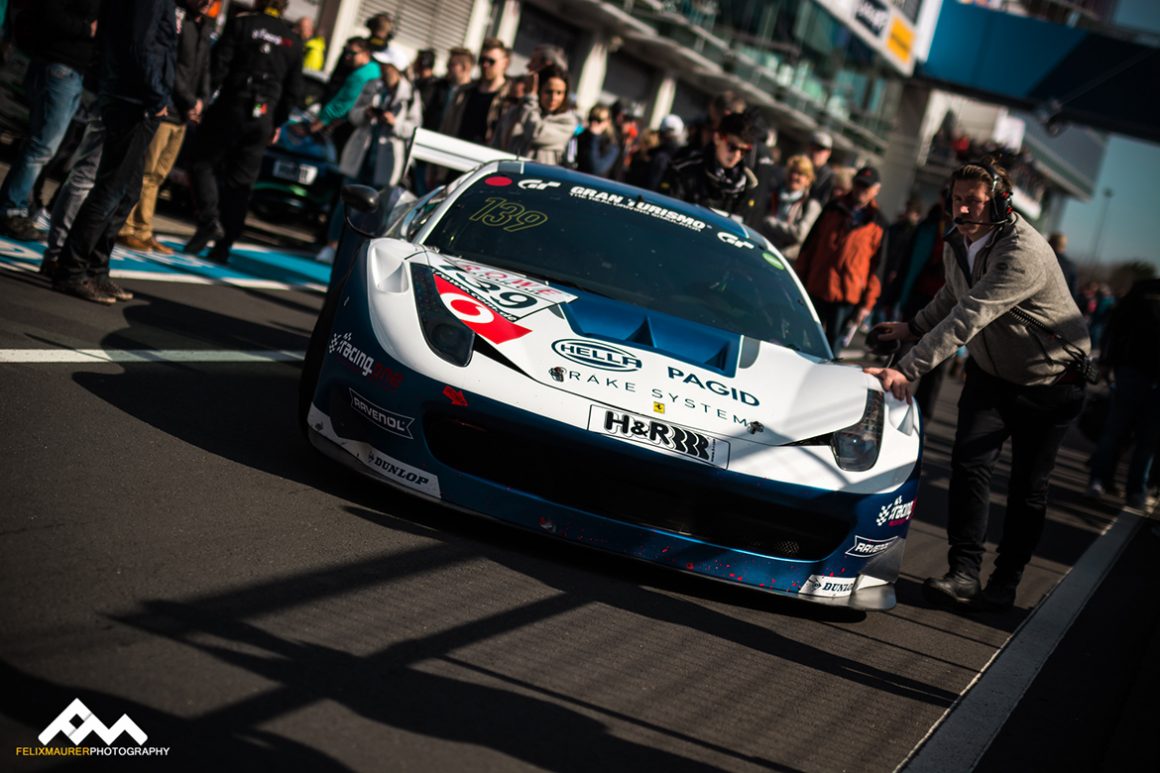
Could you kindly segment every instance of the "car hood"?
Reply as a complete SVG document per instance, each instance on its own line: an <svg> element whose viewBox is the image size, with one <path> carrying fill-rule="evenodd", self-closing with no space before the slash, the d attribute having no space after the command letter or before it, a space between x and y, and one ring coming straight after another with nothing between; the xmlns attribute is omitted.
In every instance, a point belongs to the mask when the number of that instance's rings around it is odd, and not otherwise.
<svg viewBox="0 0 1160 773"><path fill-rule="evenodd" d="M731 333L605 297L531 280L509 271L426 251L414 257L434 268L437 286L445 305L490 345L484 351L536 382L620 410L721 435L745 435L749 440L774 446L822 435L854 424L862 418L871 381L857 368L825 362L785 347ZM479 309L480 300L503 315Z"/></svg>

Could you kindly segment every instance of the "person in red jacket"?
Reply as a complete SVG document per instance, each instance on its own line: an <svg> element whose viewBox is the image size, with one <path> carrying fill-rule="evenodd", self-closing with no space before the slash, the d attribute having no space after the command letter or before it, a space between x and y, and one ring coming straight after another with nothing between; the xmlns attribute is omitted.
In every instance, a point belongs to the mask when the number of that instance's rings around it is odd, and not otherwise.
<svg viewBox="0 0 1160 773"><path fill-rule="evenodd" d="M835 355L840 353L844 333L849 324L858 325L869 315L881 291L881 274L887 247L887 222L880 212L876 199L881 187L878 171L868 165L855 174L853 189L846 195L827 204L803 244L794 266L815 308Z"/></svg>

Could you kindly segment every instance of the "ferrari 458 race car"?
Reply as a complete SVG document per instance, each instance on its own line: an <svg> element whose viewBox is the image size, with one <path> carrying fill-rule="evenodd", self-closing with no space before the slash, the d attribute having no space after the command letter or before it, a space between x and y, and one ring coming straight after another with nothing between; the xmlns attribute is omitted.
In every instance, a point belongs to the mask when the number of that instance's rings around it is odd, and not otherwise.
<svg viewBox="0 0 1160 773"><path fill-rule="evenodd" d="M671 568L819 603L870 609L891 608L919 476L920 432L916 409L882 392L878 381L855 367L836 363L793 268L758 234L717 213L642 190L557 167L516 160L491 161L382 218L383 237L352 221L347 234L305 361L300 408L304 428L315 447L379 481L470 513ZM348 188L348 202L364 210L378 204L371 194L361 208Z"/></svg>

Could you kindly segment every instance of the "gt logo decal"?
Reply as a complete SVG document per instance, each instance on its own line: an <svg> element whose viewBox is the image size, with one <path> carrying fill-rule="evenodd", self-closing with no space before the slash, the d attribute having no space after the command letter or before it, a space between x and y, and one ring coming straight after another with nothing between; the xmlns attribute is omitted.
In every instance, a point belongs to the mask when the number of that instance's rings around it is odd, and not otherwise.
<svg viewBox="0 0 1160 773"><path fill-rule="evenodd" d="M532 331L506 319L486 303L462 291L454 285L435 274L434 280L441 299L450 312L476 333L491 343L498 344L521 337Z"/></svg>
<svg viewBox="0 0 1160 773"><path fill-rule="evenodd" d="M545 190L551 188L556 188L560 187L560 183L555 181L545 181L538 179L524 179L517 184L519 188L527 190Z"/></svg>

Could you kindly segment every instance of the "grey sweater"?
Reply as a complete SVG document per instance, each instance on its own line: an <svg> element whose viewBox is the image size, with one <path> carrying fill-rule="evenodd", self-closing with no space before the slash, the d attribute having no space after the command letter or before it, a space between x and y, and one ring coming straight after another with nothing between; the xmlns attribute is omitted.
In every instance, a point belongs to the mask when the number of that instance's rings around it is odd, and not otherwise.
<svg viewBox="0 0 1160 773"><path fill-rule="evenodd" d="M1056 257L1044 238L1016 213L1013 224L999 227L992 245L979 253L968 281L965 242L957 232L948 237L944 255L946 282L929 304L919 311L912 323L913 331L922 335L918 342L899 362L897 368L911 380L924 375L965 344L971 357L987 373L1019 385L1050 384L1060 376L1072 360L1058 340L1027 326L1007 312L1015 306L1086 354L1091 351L1087 327L1070 293Z"/></svg>

